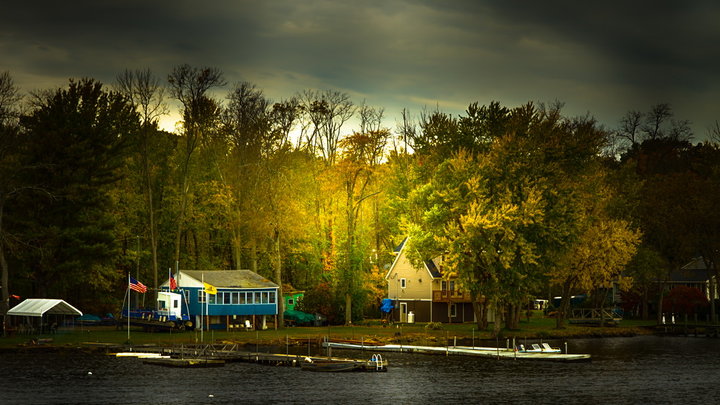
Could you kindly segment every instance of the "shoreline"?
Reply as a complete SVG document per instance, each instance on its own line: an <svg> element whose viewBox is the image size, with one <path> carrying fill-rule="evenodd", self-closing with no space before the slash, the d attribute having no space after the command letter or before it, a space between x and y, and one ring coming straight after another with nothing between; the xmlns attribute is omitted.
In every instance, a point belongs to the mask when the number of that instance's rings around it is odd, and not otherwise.
<svg viewBox="0 0 720 405"><path fill-rule="evenodd" d="M416 344L432 346L463 345L474 345L505 346L504 341L515 339L549 341L580 339L608 339L620 337L624 338L651 335L664 335L652 327L641 327L619 328L615 327L571 332L559 329L557 334L545 330L540 333L533 333L505 331L497 338L482 336L472 337L464 333L454 333L460 331L444 331L445 333L410 332L390 334L386 331L382 337L375 334L361 334L348 330L344 333L308 334L301 336L292 333L301 328L288 328L277 331L263 331L264 335L250 333L219 334L214 339L202 344L228 344L246 347L267 346L305 346L320 347L325 336L336 340L359 341L363 340L368 344ZM52 336L44 339L36 339L29 337L0 338L0 352L55 352L62 351L107 352L113 348L169 347L184 344L199 344L191 339L196 335L192 332L186 332L172 336L166 333L133 332L130 342L126 339L118 340L117 335L110 339L102 339L99 335L95 341L80 338L92 338L92 331L83 330L63 333L63 339L55 340ZM150 338L155 342L142 342ZM18 338L24 341L17 342Z"/></svg>

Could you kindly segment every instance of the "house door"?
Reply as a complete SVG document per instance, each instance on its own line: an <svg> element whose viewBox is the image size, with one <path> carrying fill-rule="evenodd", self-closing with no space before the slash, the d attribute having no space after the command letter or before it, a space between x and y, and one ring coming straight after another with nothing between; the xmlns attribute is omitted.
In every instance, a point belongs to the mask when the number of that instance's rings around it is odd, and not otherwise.
<svg viewBox="0 0 720 405"><path fill-rule="evenodd" d="M407 312L408 314L407 307L407 303L401 302L400 305L400 322L403 323L407 322Z"/></svg>

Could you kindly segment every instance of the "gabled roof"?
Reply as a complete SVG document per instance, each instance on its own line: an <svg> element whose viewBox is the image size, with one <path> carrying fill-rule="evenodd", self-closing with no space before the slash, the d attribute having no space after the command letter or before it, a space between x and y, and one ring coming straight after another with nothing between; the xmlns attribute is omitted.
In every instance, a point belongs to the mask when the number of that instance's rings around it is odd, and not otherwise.
<svg viewBox="0 0 720 405"><path fill-rule="evenodd" d="M668 277L668 282L681 283L704 283L708 281L711 275L707 270L702 257L697 257L679 269L671 271Z"/></svg>
<svg viewBox="0 0 720 405"><path fill-rule="evenodd" d="M407 237L395 248L393 253L396 255L395 259L386 274L385 279L387 280L390 274L395 267L403 251L407 244L409 237ZM427 260L423 262L425 268L429 273L433 279L442 277L441 273L436 263L432 260Z"/></svg>
<svg viewBox="0 0 720 405"><path fill-rule="evenodd" d="M706 267L705 262L702 256L698 257L696 257L692 259L689 263L685 264L681 269L682 271L691 270L706 270Z"/></svg>
<svg viewBox="0 0 720 405"><path fill-rule="evenodd" d="M218 288L278 288L277 284L249 270L180 270L181 276L177 278L179 286L202 286L199 284L203 281ZM188 282L187 278L183 276L187 276L195 280L195 283Z"/></svg>
<svg viewBox="0 0 720 405"><path fill-rule="evenodd" d="M442 277L442 275L436 264L433 260L426 260L424 263L426 267L432 276L434 278L438 278Z"/></svg>
<svg viewBox="0 0 720 405"><path fill-rule="evenodd" d="M400 253L404 247L409 237L405 237L401 243L397 246L394 248L393 253L396 255Z"/></svg>
<svg viewBox="0 0 720 405"><path fill-rule="evenodd" d="M8 315L25 316L41 317L46 314L65 315L75 315L79 316L83 315L82 312L71 305L60 299L40 299L30 298L32 299L27 299L11 309L7 313Z"/></svg>

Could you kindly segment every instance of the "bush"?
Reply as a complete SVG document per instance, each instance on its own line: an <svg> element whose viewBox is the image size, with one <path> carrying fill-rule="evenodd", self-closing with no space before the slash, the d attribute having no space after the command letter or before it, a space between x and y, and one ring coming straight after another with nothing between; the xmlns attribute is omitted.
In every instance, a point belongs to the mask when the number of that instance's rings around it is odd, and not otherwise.
<svg viewBox="0 0 720 405"><path fill-rule="evenodd" d="M443 324L440 322L429 322L429 323L425 325L425 329L432 330L443 330Z"/></svg>

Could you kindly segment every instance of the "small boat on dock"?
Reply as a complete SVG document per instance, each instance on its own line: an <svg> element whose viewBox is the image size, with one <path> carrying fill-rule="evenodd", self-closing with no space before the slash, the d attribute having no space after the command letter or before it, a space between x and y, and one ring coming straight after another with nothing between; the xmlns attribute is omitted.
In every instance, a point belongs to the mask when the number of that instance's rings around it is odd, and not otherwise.
<svg viewBox="0 0 720 405"><path fill-rule="evenodd" d="M336 372L359 371L364 371L383 372L387 371L388 362L382 358L381 354L374 354L371 359L366 361L347 359L319 359L305 358L301 365L302 370L321 372Z"/></svg>

